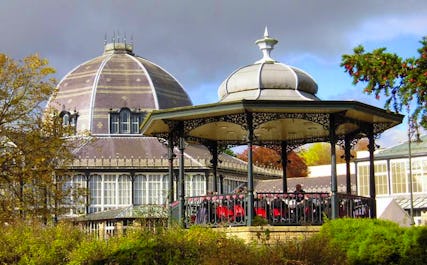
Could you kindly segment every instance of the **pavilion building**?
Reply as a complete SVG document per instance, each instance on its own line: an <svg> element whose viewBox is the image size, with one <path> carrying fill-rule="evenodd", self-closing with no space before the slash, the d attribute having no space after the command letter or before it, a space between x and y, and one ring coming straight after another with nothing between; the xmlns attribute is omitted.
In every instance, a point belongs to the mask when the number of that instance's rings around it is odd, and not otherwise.
<svg viewBox="0 0 427 265"><path fill-rule="evenodd" d="M223 147L246 144L251 151L252 145L262 145L281 149L283 169L287 166L286 153L302 144L317 142L331 142L331 157L336 156L335 147L338 143L345 146L348 168L351 143L363 137L368 137L370 142L369 161L369 187L375 186L373 168L374 136L400 123L403 116L355 101L322 101L316 95L318 88L314 78L301 69L281 63L271 58L270 53L277 41L270 37L266 28L263 38L256 41L262 53L262 58L254 63L240 68L228 76L218 88L219 103L193 106L188 95L176 79L161 67L148 60L134 54L132 44L116 42L106 44L102 55L80 64L65 76L59 83L57 96L48 102L48 107L56 109L65 126L73 126L76 133L89 132L92 139L73 151L76 158L70 168L67 185L72 189L85 188L88 192L70 207L69 215L87 215L87 219L95 218L106 220L134 217L139 213L154 214L145 210L144 206L158 205L161 210L174 201L179 201L180 219L183 219L185 198L205 195L211 192L222 194L231 193L237 186L246 185L248 192L248 205L253 205L255 188L272 179L282 179L278 191L285 193L290 190L285 170L276 170L260 168L222 153ZM336 160L333 159L329 184L323 191L332 193L332 205L337 205L339 182L344 185L346 194L353 194L354 180L349 172L339 180L336 173ZM370 189L368 195L375 201L375 189ZM333 208L333 216L338 216L338 208ZM252 212L248 210L249 226ZM305 189L310 189L308 180Z"/></svg>
<svg viewBox="0 0 427 265"><path fill-rule="evenodd" d="M169 194L168 185L176 180L176 171L172 175L172 182L170 177L167 143L152 137L141 136L140 126L144 118L149 111L193 105L190 98L179 82L164 69L150 61L134 54L132 44L117 42L105 44L103 54L79 65L72 70L59 82L57 96L51 99L46 108L55 108L66 126L72 126L77 134L88 132L91 139L74 150L75 159L70 168L70 174L66 187L73 189L87 188L87 195L79 198L73 204L68 214L72 216L88 214L116 209L126 209L146 205L166 205L171 195L176 200L176 191ZM217 172L212 171L211 155L208 149L201 145L192 144L187 146L185 154L186 174L186 191L189 196L203 195L209 191L216 192L230 192L238 186L246 182L246 163L234 157L221 153ZM257 176L266 178L280 176L276 171L257 168ZM177 167L177 160L171 162Z"/></svg>
<svg viewBox="0 0 427 265"><path fill-rule="evenodd" d="M377 201L386 204L393 200L413 218L414 225L427 225L427 136L424 135L409 143L409 141L384 149L377 151L375 158L375 182L377 194ZM355 161L357 176L357 193L364 196L369 193L368 176L369 167L366 155L366 152L359 152Z"/></svg>

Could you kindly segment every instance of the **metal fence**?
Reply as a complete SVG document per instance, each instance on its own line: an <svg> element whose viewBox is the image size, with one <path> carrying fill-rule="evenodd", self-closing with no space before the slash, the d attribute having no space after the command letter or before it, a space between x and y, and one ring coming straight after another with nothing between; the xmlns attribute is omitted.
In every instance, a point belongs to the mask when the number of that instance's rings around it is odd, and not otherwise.
<svg viewBox="0 0 427 265"><path fill-rule="evenodd" d="M253 207L248 207L246 194L235 194L213 195L199 196L186 198L185 205L185 221L187 228L193 225L222 226L245 226L249 210L253 210L253 216L271 225L319 225L323 224L324 220L331 217L331 195L327 193L256 193ZM338 203L339 217L345 217L356 218L369 217L373 201L369 198L359 196L344 194L337 194Z"/></svg>

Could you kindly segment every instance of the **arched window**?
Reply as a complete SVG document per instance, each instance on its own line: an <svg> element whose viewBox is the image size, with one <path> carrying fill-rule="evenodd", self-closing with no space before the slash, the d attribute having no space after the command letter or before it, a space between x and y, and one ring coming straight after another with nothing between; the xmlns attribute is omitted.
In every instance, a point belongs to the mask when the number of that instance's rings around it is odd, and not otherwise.
<svg viewBox="0 0 427 265"><path fill-rule="evenodd" d="M132 134L136 134L139 133L140 119L140 115L132 114L131 117L131 132Z"/></svg>
<svg viewBox="0 0 427 265"><path fill-rule="evenodd" d="M111 208L111 207L115 207L116 201L116 188L117 190L116 183L116 175L105 174L103 177L103 189L104 187L103 193L104 197L103 195L104 206Z"/></svg>
<svg viewBox="0 0 427 265"><path fill-rule="evenodd" d="M205 176L203 175L198 174L196 175L186 175L186 180L185 178L186 186L186 196L197 196L201 195L206 194L206 183Z"/></svg>
<svg viewBox="0 0 427 265"><path fill-rule="evenodd" d="M62 117L62 123L65 127L66 126L70 125L70 115L67 111Z"/></svg>
<svg viewBox="0 0 427 265"><path fill-rule="evenodd" d="M113 113L111 113L110 116L110 133L113 134L118 134L120 133L119 128L120 121L119 116L119 114Z"/></svg>
<svg viewBox="0 0 427 265"><path fill-rule="evenodd" d="M76 129L77 123L78 114L77 111L75 111L72 113L69 112L64 110L59 115L59 116L62 120L62 125L65 126L69 126L74 127L74 134Z"/></svg>
<svg viewBox="0 0 427 265"><path fill-rule="evenodd" d="M122 109L120 112L120 132L124 134L129 134L130 132L130 113L129 109Z"/></svg>
<svg viewBox="0 0 427 265"><path fill-rule="evenodd" d="M73 202L73 195L72 197L73 189L73 178L67 175L65 176L57 176L56 182L57 180L57 182L62 184L62 191L65 196L62 202L63 203L66 205L71 205Z"/></svg>
<svg viewBox="0 0 427 265"><path fill-rule="evenodd" d="M147 192L148 190L147 203L150 204L162 204L166 203L167 189L168 184L167 186L168 181L166 176L155 174L157 175L149 175L148 178Z"/></svg>
<svg viewBox="0 0 427 265"><path fill-rule="evenodd" d="M146 113L140 111L134 112L127 108L122 108L119 112L110 111L110 134L140 134L139 128L144 117Z"/></svg>
<svg viewBox="0 0 427 265"><path fill-rule="evenodd" d="M162 204L166 203L167 192L168 184L168 180L167 176L156 174L151 174L149 175L136 175L134 183L134 202L136 205L145 204Z"/></svg>
<svg viewBox="0 0 427 265"><path fill-rule="evenodd" d="M120 175L118 181L118 190L119 194L118 199L118 204L121 205L130 205L131 203L131 177L128 175Z"/></svg>
<svg viewBox="0 0 427 265"><path fill-rule="evenodd" d="M93 175L90 177L89 186L90 202L91 206L89 209L89 213L97 212L102 210L102 177L99 175Z"/></svg>
<svg viewBox="0 0 427 265"><path fill-rule="evenodd" d="M133 189L134 203L135 205L139 205L143 204L143 193L144 185L146 182L146 176L144 175L136 175L135 177Z"/></svg>
<svg viewBox="0 0 427 265"><path fill-rule="evenodd" d="M74 204L74 209L76 214L84 214L85 212L86 199L86 195L88 191L86 189L86 178L84 175L78 174L80 175L75 175L73 178L73 195L72 193Z"/></svg>

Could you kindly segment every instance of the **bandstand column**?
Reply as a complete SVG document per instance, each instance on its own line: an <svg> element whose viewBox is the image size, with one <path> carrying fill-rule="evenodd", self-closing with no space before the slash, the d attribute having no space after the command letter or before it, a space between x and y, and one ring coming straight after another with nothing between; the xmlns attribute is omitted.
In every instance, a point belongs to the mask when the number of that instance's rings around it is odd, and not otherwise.
<svg viewBox="0 0 427 265"><path fill-rule="evenodd" d="M375 147L375 143L373 130L373 126L371 125L370 125L368 133L368 137L369 143L368 147L369 153L369 165L370 163L369 170L369 185L370 197L372 201L370 216L371 218L375 218L376 216L376 196L375 177L374 156Z"/></svg>
<svg viewBox="0 0 427 265"><path fill-rule="evenodd" d="M211 143L208 146L208 148L212 156L211 163L212 163L213 181L213 192L216 194L218 191L218 179L217 175L218 159L218 145L216 141Z"/></svg>
<svg viewBox="0 0 427 265"><path fill-rule="evenodd" d="M335 131L335 117L334 115L330 115L330 120L329 133L330 137L331 153L331 193L332 193L331 200L331 219L336 219L338 216L338 205L337 190L337 186L336 153L336 140L337 142Z"/></svg>
<svg viewBox="0 0 427 265"><path fill-rule="evenodd" d="M174 156L175 156L173 152L174 146L173 139L173 135L169 133L168 140L168 159L169 165L168 172L169 176L168 189L168 194L169 212L169 216L168 221L169 219L169 225L173 224L172 223L172 216L173 214L172 203L174 200L174 169L173 164Z"/></svg>
<svg viewBox="0 0 427 265"><path fill-rule="evenodd" d="M281 144L281 155L282 173L282 191L283 193L287 193L287 171L286 173L287 165L287 143L286 141L282 141Z"/></svg>
<svg viewBox="0 0 427 265"><path fill-rule="evenodd" d="M247 222L247 226L252 226L253 217L254 213L253 209L254 205L254 187L253 182L254 184L253 177L253 151L252 149L254 136L253 133L253 122L252 120L253 118L251 113L247 113L246 119L247 117L248 133L247 141L248 153L248 195L247 193L248 198L247 217L248 215Z"/></svg>
<svg viewBox="0 0 427 265"><path fill-rule="evenodd" d="M181 131L179 138L179 152L180 150L179 159L179 195L179 222L182 227L185 227L185 218L184 220L185 214L185 180L184 161L184 157L185 143L183 135Z"/></svg>
<svg viewBox="0 0 427 265"><path fill-rule="evenodd" d="M347 194L351 194L352 193L351 188L351 171L350 167L351 153L351 146L350 137L346 135L345 138L344 148L345 154L344 154L346 165L346 192Z"/></svg>

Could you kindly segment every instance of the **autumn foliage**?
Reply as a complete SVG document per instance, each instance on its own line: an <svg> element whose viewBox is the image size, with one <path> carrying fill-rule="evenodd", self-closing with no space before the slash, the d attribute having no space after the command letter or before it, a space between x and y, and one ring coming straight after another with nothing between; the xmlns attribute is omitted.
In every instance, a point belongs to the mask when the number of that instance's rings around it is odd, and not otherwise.
<svg viewBox="0 0 427 265"><path fill-rule="evenodd" d="M55 94L56 81L49 77L56 71L48 65L47 60L41 58L37 55L31 55L18 62L4 54L0 54L0 190L0 220L6 222L21 219L41 218L44 223L54 215L59 215L58 207L66 196L63 192L62 183L55 178L55 173L65 172L65 163L71 160L71 154L67 146L72 141L66 141L64 136L68 135L69 129L62 126L62 120L56 115L45 112L44 107L48 99Z"/></svg>
<svg viewBox="0 0 427 265"><path fill-rule="evenodd" d="M280 153L275 150L266 147L258 146L252 146L253 156L253 161L254 165L263 167L267 167L282 168L281 158ZM301 158L294 152L292 151L287 154L287 161L288 159L287 168L287 175L290 177L303 177L307 176L308 172L307 166ZM248 149L245 149L242 153L237 155L238 158L248 162Z"/></svg>

